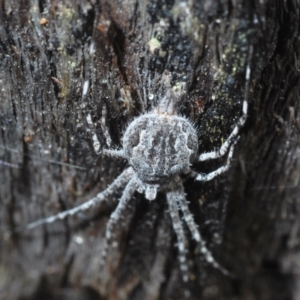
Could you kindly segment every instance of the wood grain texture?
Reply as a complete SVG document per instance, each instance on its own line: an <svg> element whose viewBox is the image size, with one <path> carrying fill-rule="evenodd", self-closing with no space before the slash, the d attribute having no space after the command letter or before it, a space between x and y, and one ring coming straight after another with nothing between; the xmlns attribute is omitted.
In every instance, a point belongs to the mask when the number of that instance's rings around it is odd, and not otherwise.
<svg viewBox="0 0 300 300"><path fill-rule="evenodd" d="M0 233L0 299L21 299L183 299L184 291L188 290L192 299L300 299L299 271L299 131L299 1L245 1L202 0L198 1L116 1L76 0L48 1L0 0ZM227 277L205 263L191 239L189 257L192 279L186 286L182 283L175 244L176 240L171 224L164 195L159 194L156 201L150 202L138 193L116 232L117 247L111 249L105 269L100 267L105 228L108 218L121 194L117 194L100 207L64 221L25 231L26 224L83 203L108 186L126 167L125 161L95 155L92 145L92 133L85 118L90 114L95 126L95 131L103 147L121 146L123 133L132 119L144 112L151 111L170 88L183 92L176 103L181 114L196 123L199 136L199 154L220 147L240 116L245 83L244 75L249 45L254 46L251 87L249 96L250 112L235 151L232 168L227 174L207 184L187 180L184 184L191 209L208 246L221 264L236 275L235 279ZM208 172L222 165L221 161L193 164L196 172ZM84 82L89 82L88 94L83 96ZM129 222L125 218L133 215Z"/></svg>

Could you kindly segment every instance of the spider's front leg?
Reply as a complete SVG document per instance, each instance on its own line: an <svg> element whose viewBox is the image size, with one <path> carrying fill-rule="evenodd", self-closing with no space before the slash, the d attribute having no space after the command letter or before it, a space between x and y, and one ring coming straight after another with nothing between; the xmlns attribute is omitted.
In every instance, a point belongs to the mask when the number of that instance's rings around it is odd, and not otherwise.
<svg viewBox="0 0 300 300"><path fill-rule="evenodd" d="M219 158L223 156L227 153L228 149L232 150L233 148L233 143L237 142L239 132L240 130L244 125L246 121L248 103L244 101L243 110L243 114L236 125L234 129L228 138L224 143L219 150L201 154L199 157L199 161L204 161Z"/></svg>
<svg viewBox="0 0 300 300"><path fill-rule="evenodd" d="M125 158L124 152L123 149L118 150L116 149L103 149L101 148L101 144L95 132L95 128L94 123L93 123L91 114L88 114L86 119L89 127L89 131L91 131L92 135L93 147L96 154L99 155L103 154L109 156L116 157ZM109 136L107 128L105 123L105 119L106 118L102 117L102 130L106 139L109 148L112 143L110 136ZM104 117L106 114L106 109L103 109L103 113Z"/></svg>
<svg viewBox="0 0 300 300"><path fill-rule="evenodd" d="M248 113L248 97L249 93L250 73L250 64L252 57L253 49L251 46L250 49L248 57L248 61L246 69L245 83L244 98L242 111L242 115L239 119L237 123L232 132L224 143L219 150L201 154L199 157L199 161L203 161L220 158L221 157L225 155L233 143L237 140L239 133L240 130L244 125L246 121Z"/></svg>
<svg viewBox="0 0 300 300"><path fill-rule="evenodd" d="M227 171L230 167L233 155L234 147L237 141L237 139L231 146L229 151L227 159L226 164L214 171L210 173L206 174L200 174L196 172L192 171L190 172L190 176L195 177L195 180L200 181L208 181L213 179L214 178Z"/></svg>

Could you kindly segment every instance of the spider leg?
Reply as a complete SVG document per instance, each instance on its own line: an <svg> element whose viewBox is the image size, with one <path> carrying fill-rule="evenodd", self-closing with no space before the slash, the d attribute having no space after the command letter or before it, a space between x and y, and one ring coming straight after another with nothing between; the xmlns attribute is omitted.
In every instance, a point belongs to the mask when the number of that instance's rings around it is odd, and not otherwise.
<svg viewBox="0 0 300 300"><path fill-rule="evenodd" d="M114 149L101 149L99 140L96 134L94 133L92 137L94 150L95 150L96 154L100 155L103 154L109 156L116 157L125 158L125 155L123 149L118 150Z"/></svg>
<svg viewBox="0 0 300 300"><path fill-rule="evenodd" d="M244 125L246 121L248 112L248 97L249 93L250 73L250 64L252 56L253 50L252 46L250 48L246 70L245 82L244 98L242 111L242 115L238 121L232 132L224 143L219 150L201 154L199 157L199 161L204 161L218 158L223 156L226 154L232 143L238 136L240 130Z"/></svg>
<svg viewBox="0 0 300 300"><path fill-rule="evenodd" d="M179 204L179 206L182 212L186 223L195 241L199 244L201 253L202 253L206 261L224 274L227 275L231 275L229 271L222 267L214 258L212 254L205 244L206 244L204 240L203 240L195 222L192 214L189 209L187 202L182 184L182 182L180 182L180 189L179 191L177 200Z"/></svg>
<svg viewBox="0 0 300 300"><path fill-rule="evenodd" d="M33 222L27 225L27 229L32 229L42 224L55 222L56 220L60 220L65 218L68 216L73 215L81 211L83 211L89 209L89 208L106 200L108 196L112 195L113 194L120 188L124 186L129 181L132 176L134 172L132 168L128 168L120 175L119 175L111 185L109 185L107 189L99 193L93 198L86 202L72 209L64 211L53 216Z"/></svg>
<svg viewBox="0 0 300 300"><path fill-rule="evenodd" d="M95 127L90 113L89 112L86 118L90 133L91 131L92 133L92 137L93 145L94 149L97 154L101 154L102 151L100 143L96 133L95 132ZM111 147L112 142L111 137L109 133L107 123L106 125L107 110L106 105L103 105L102 109L102 113L100 125L108 147ZM84 85L83 96L85 96L87 92L88 88L88 81L86 81Z"/></svg>
<svg viewBox="0 0 300 300"><path fill-rule="evenodd" d="M89 113L86 118L87 122L87 123L90 128L89 130L93 132L92 135L93 146L96 153L99 154L101 153L101 146L98 138L95 132L93 131L95 130L94 125L93 123L91 114Z"/></svg>
<svg viewBox="0 0 300 300"><path fill-rule="evenodd" d="M124 211L127 207L127 205L129 201L132 197L137 188L138 183L135 176L131 178L131 179L128 183L117 206L117 207L111 215L107 224L105 236L105 245L103 250L102 251L102 262L104 263L107 255L107 251L112 237L113 230L115 225L120 222L121 219L124 214Z"/></svg>
<svg viewBox="0 0 300 300"><path fill-rule="evenodd" d="M176 232L177 240L179 255L180 268L182 273L184 283L185 282L187 282L189 278L188 273L188 267L186 253L186 244L187 242L182 223L180 219L177 203L179 196L180 198L180 194L181 193L176 190L172 191L167 191L166 196L167 200L174 230Z"/></svg>
<svg viewBox="0 0 300 300"><path fill-rule="evenodd" d="M107 149L101 149L101 145L96 133L95 132L94 123L93 123L91 114L89 113L86 118L89 129L92 133L92 137L93 145L95 151L98 155L102 154L114 157L118 157L125 158L123 150ZM105 106L103 106L102 113L102 119L101 117L102 123L101 121L102 126L102 130L106 139L106 144L110 147L112 143L112 141L108 132L106 124L106 119L107 111Z"/></svg>
<svg viewBox="0 0 300 300"><path fill-rule="evenodd" d="M116 157L125 158L125 155L123 150L121 149L122 150L110 149L103 149L102 152L104 155L113 156L111 157Z"/></svg>
<svg viewBox="0 0 300 300"><path fill-rule="evenodd" d="M233 155L234 147L237 141L237 139L231 146L229 152L226 163L225 165L221 167L214 171L207 174L200 174L196 172L192 171L191 171L190 175L193 177L195 177L195 180L200 181L208 181L213 179L214 178L227 171L230 167Z"/></svg>

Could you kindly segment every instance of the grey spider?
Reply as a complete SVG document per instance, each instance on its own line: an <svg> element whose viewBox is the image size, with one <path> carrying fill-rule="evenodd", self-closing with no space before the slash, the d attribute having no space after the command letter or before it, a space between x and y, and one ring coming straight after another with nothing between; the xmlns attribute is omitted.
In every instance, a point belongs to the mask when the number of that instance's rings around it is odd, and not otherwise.
<svg viewBox="0 0 300 300"><path fill-rule="evenodd" d="M197 158L200 162L219 158L228 153L226 164L208 174L197 173L190 168L191 164L196 160L198 148L198 138L196 130L188 119L169 112L164 103L170 101L166 97L161 101L161 105L153 111L142 115L133 120L125 132L123 138L123 149L119 150L106 149L101 152L106 155L124 158L128 161L129 167L110 184L107 189L101 192L88 201L74 208L55 215L29 224L27 228L31 229L45 223L50 223L85 210L104 201L118 190L124 188L123 193L115 210L111 215L106 228L106 249L111 239L114 226L119 223L128 202L136 191L145 194L145 198L151 201L155 199L159 190L165 192L173 227L177 237L180 267L184 281L188 281L186 254L186 239L183 225L180 218L179 209L181 210L184 220L193 238L199 245L200 250L206 261L228 276L229 272L216 261L202 238L199 230L189 209L180 175L183 174L194 177L196 181L208 181L225 172L229 169L233 155L234 146L238 138L240 128L245 124L248 108L248 95L250 72L249 65L246 70L246 83L242 114L230 135L219 150L202 154ZM99 145L98 140L94 138L94 143L98 143L96 149Z"/></svg>

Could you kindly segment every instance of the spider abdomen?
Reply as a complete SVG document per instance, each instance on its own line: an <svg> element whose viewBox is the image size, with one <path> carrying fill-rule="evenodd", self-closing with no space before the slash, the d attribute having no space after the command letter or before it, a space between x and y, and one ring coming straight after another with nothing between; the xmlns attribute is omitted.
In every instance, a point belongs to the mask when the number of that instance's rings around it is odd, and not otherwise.
<svg viewBox="0 0 300 300"><path fill-rule="evenodd" d="M130 124L125 133L123 139L123 148L126 157L138 176L143 182L154 183L160 183L167 180L171 177L184 171L189 170L190 165L196 157L198 148L198 137L195 129L187 119L174 115L150 113L141 116L136 119Z"/></svg>

